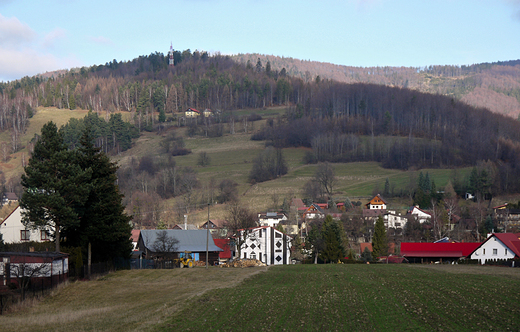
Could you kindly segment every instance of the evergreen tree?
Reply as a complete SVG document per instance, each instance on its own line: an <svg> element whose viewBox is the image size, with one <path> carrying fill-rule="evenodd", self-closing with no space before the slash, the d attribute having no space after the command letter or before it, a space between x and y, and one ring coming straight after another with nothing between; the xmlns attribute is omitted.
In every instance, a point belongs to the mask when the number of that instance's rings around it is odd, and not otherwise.
<svg viewBox="0 0 520 332"><path fill-rule="evenodd" d="M58 132L56 125L51 121L43 126L40 139L35 145L33 154L26 167L21 182L24 189L20 205L23 210L22 215L22 222L28 227L34 229L48 229L55 239L56 251L60 251L61 232L78 227L81 214L81 210L84 205L91 187L90 180L92 171L89 167L82 169L77 163L78 157L76 152L67 150L62 137Z"/></svg>
<svg viewBox="0 0 520 332"><path fill-rule="evenodd" d="M116 257L128 258L132 249L130 238L131 234L130 217L125 214L122 202L123 197L116 184L117 178L116 174L117 166L109 160L108 156L93 145L94 138L91 128L87 126L80 141L81 145L78 150L79 158L79 164L82 169L91 169L91 189L88 194L88 198L83 209L81 221L78 228L71 229L66 238L71 241L71 245L81 246L85 252L90 242L92 246L92 261L97 262L107 261Z"/></svg>
<svg viewBox="0 0 520 332"><path fill-rule="evenodd" d="M321 258L326 262L336 262L340 259L346 257L346 250L344 238L344 232L342 227L340 223L334 220L329 214L325 219L322 229L322 236L324 243L324 248L321 254Z"/></svg>
<svg viewBox="0 0 520 332"><path fill-rule="evenodd" d="M372 254L374 258L381 256L387 255L387 243L386 230L384 224L383 217L379 216L376 222L374 230L374 234L372 242L372 247L373 249Z"/></svg>

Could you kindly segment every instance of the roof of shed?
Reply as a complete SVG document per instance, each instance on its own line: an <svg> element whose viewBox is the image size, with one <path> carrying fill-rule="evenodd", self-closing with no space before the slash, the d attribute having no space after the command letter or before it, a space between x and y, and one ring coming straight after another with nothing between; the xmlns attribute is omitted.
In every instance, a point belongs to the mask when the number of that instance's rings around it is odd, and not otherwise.
<svg viewBox="0 0 520 332"><path fill-rule="evenodd" d="M401 255L408 257L467 257L477 248L482 244L480 243L471 242L465 243L411 243L401 242Z"/></svg>
<svg viewBox="0 0 520 332"><path fill-rule="evenodd" d="M151 250L159 232L166 231L168 236L176 239L179 241L177 245L177 252L191 251L192 252L202 252L206 251L207 230L177 230L169 229L167 230L141 230L140 237L143 241L145 247ZM224 251L217 246L216 246L211 235L209 237L208 250L213 252L216 251ZM140 248L138 249L142 250L145 248Z"/></svg>

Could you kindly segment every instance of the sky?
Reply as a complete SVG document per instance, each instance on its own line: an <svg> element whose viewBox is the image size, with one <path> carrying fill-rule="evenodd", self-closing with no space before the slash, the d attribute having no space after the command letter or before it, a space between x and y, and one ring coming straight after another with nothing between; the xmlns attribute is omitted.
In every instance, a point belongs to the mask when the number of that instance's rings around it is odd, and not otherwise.
<svg viewBox="0 0 520 332"><path fill-rule="evenodd" d="M0 81L9 81L54 70L103 64L113 60L126 61L155 52L167 53L172 43L175 50L197 50L223 54L256 53L360 67L379 66L398 66L459 65L520 59L520 0L247 0L167 0L163 1L107 0L0 0Z"/></svg>

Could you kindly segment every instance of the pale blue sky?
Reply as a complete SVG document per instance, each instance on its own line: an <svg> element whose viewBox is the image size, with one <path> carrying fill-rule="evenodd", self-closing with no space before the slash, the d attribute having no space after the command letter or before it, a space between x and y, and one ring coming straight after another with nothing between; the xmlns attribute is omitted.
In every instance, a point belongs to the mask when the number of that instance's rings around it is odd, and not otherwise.
<svg viewBox="0 0 520 332"><path fill-rule="evenodd" d="M175 50L200 50L225 54L258 53L355 66L397 66L458 65L520 59L520 0L321 0L317 1L295 0L188 0L152 1L47 0L43 1L16 0L0 0L0 81L8 81L52 70L106 63L114 59L128 60L157 51L167 53L171 41Z"/></svg>

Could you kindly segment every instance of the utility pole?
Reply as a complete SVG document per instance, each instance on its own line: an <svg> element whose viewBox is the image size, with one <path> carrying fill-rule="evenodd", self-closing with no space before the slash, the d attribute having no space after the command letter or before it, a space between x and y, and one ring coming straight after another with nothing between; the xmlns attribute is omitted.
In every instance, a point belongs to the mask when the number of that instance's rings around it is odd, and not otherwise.
<svg viewBox="0 0 520 332"><path fill-rule="evenodd" d="M207 233L206 250L206 269L208 269L208 259L209 235L209 226L210 218L209 220L210 212L210 203L208 203L208 213L207 228Z"/></svg>

